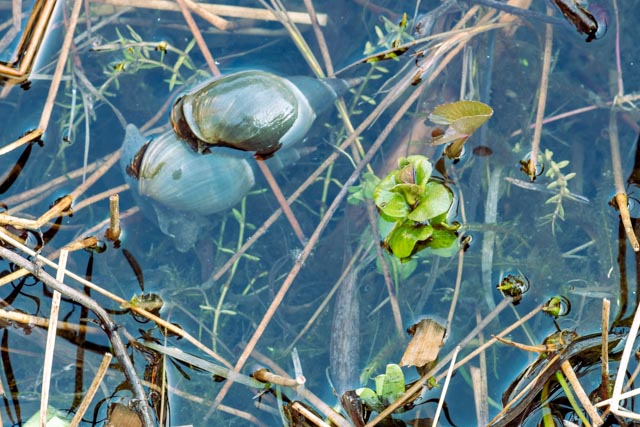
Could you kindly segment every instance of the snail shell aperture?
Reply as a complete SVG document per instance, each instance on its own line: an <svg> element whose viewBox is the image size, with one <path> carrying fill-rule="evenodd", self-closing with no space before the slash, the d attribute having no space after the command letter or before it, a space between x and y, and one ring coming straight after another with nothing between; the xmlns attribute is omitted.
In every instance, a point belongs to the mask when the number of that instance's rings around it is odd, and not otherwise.
<svg viewBox="0 0 640 427"><path fill-rule="evenodd" d="M332 105L339 95L345 92L349 86L346 81L338 79L318 79L307 77L296 77L286 78L262 71L251 70L234 73L207 81L179 97L173 107L171 115L172 126L178 137L188 143L195 151L204 152L213 146L224 146L245 151L252 151L267 158L281 147L289 146L303 139L318 114Z"/></svg>
<svg viewBox="0 0 640 427"><path fill-rule="evenodd" d="M134 125L128 124L122 150L121 164L125 178L143 213L158 225L163 233L173 237L176 248L181 252L185 252L192 248L202 230L211 226L211 220L208 216L231 207L238 203L250 190L254 184L253 159L249 156L227 148L220 147L207 154L196 153L186 144L177 138L171 130L149 141L140 132ZM295 150L288 150L267 161L272 170L281 167L278 162L292 162L298 159ZM290 161L284 157L291 157Z"/></svg>

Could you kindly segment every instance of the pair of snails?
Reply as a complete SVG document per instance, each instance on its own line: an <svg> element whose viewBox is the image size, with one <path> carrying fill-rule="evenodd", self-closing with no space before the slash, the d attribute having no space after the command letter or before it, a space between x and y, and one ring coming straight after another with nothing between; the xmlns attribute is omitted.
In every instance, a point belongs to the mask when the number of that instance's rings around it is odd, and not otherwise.
<svg viewBox="0 0 640 427"><path fill-rule="evenodd" d="M121 166L125 177L141 210L156 223L164 234L173 237L176 248L183 253L192 248L202 230L210 224L210 215L235 206L249 191L255 183L253 161L241 151L253 152L265 158L272 170L277 170L297 160L297 152L290 148L304 138L318 114L329 108L349 87L346 81L338 79L316 79L308 77L281 77L267 72L254 70L239 72L207 81L179 97L173 106L171 117L173 129L148 142L134 125L128 124L122 148Z"/></svg>

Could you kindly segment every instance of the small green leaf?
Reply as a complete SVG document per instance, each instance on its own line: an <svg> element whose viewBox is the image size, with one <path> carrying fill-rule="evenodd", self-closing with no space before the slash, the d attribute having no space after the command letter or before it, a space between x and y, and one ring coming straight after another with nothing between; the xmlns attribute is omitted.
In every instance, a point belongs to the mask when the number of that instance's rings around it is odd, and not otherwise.
<svg viewBox="0 0 640 427"><path fill-rule="evenodd" d="M453 196L451 192L444 184L434 181L428 183L422 198L419 204L407 217L414 221L424 223L439 215L446 214L451 207L453 200Z"/></svg>
<svg viewBox="0 0 640 427"><path fill-rule="evenodd" d="M398 364L387 364L381 397L379 396L382 403L385 407L392 403L405 393L405 379L402 370Z"/></svg>
<svg viewBox="0 0 640 427"><path fill-rule="evenodd" d="M425 240L431 236L434 228L429 225L414 225L412 221L406 221L398 225L393 229L385 241L393 254L400 259L405 259L412 255L417 242Z"/></svg>
<svg viewBox="0 0 640 427"><path fill-rule="evenodd" d="M384 407L380 401L377 394L371 389L366 387L364 388L360 388L355 391L358 396L362 401L364 405L372 411L377 412L384 410Z"/></svg>

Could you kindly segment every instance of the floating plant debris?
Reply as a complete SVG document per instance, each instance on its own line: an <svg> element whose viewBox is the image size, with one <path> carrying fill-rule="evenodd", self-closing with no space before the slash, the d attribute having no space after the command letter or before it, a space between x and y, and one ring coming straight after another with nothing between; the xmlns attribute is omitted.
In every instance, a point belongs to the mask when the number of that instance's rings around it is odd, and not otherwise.
<svg viewBox="0 0 640 427"><path fill-rule="evenodd" d="M592 9L593 13L583 6L582 1L578 0L553 0L553 2L558 8L567 20L572 23L579 33L587 34L586 42L591 42L592 40L601 38L606 34L607 28L607 19L606 12L601 8L593 5Z"/></svg>
<svg viewBox="0 0 640 427"><path fill-rule="evenodd" d="M451 159L458 159L462 153L463 146L470 136L493 115L493 109L486 104L476 101L468 101L464 100L437 106L430 115L429 118L433 123L449 126L443 134L436 134L430 142L431 145L438 145L450 143L445 149L444 154Z"/></svg>

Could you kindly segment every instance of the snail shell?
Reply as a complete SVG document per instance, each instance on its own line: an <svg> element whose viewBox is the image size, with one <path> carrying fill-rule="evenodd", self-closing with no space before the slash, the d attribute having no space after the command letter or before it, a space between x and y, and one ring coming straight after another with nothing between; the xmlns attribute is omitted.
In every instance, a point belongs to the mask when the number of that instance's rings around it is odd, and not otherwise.
<svg viewBox="0 0 640 427"><path fill-rule="evenodd" d="M253 187L255 180L252 165L253 159L234 150L219 148L208 154L196 153L170 130L154 139L148 141L133 124L128 124L122 149L121 168L134 196L143 213L158 225L163 233L173 237L176 248L181 252L185 252L192 248L201 232L210 226L212 221L207 217L217 212L228 209L238 203ZM297 160L297 153L288 150L283 154L290 158L276 157L267 161L270 167L277 170L280 166L279 162L289 163Z"/></svg>
<svg viewBox="0 0 640 427"><path fill-rule="evenodd" d="M302 140L310 128L317 115L332 105L336 98L347 90L349 85L346 81L338 79L318 79L307 77L296 77L286 78L262 71L251 70L236 73L207 81L179 97L174 104L171 115L171 120L175 133L196 151L204 152L213 146L224 146L241 150L254 152L267 158L281 147L286 147Z"/></svg>

